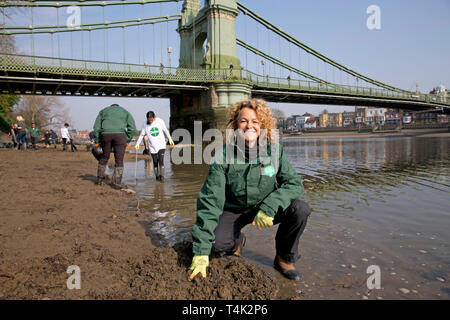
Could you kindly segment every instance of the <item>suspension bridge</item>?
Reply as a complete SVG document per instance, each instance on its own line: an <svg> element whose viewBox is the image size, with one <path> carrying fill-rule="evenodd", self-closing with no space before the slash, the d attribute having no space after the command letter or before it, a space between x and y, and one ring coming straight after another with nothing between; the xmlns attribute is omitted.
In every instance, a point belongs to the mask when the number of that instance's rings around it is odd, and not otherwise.
<svg viewBox="0 0 450 320"><path fill-rule="evenodd" d="M450 102L445 95L412 92L372 79L341 64L308 46L236 0L150 0L128 1L1 1L2 13L0 67L0 93L71 96L145 97L170 98L171 117L170 125L173 130L179 127L193 128L193 120L203 120L205 129L223 124L227 106L250 96L262 98L270 102L280 102L383 107L416 110L440 109L448 113ZM172 67L172 54L179 57Z"/></svg>

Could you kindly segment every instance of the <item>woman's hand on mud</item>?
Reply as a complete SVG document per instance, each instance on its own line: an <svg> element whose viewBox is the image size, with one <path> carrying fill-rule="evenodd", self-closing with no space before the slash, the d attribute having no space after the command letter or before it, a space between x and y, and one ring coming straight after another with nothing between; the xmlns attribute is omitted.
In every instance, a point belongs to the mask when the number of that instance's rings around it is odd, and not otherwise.
<svg viewBox="0 0 450 320"><path fill-rule="evenodd" d="M192 263L189 269L193 271L189 277L190 281L191 280L199 273L204 277L202 278L206 278L206 269L209 264L209 256L207 255L199 255L195 254L192 260Z"/></svg>
<svg viewBox="0 0 450 320"><path fill-rule="evenodd" d="M261 210L259 210L253 222L252 221L252 226L255 226L255 224L260 231L262 230L262 228L268 227L272 227L274 218L268 215Z"/></svg>

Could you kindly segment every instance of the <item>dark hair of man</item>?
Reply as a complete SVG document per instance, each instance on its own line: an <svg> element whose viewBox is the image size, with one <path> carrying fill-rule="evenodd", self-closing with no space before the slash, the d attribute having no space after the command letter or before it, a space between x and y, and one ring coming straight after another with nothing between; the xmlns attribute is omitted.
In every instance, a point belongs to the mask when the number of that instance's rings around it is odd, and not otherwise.
<svg viewBox="0 0 450 320"><path fill-rule="evenodd" d="M146 115L147 119L147 124L150 124L150 121L149 123L148 118L155 118L155 113L152 111L148 111Z"/></svg>

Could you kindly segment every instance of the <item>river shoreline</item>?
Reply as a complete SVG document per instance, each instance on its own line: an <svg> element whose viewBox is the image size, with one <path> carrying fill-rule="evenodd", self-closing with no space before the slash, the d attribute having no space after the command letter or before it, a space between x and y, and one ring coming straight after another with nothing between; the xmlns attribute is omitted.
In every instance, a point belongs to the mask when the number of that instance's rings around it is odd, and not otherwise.
<svg viewBox="0 0 450 320"><path fill-rule="evenodd" d="M317 139L324 138L367 138L390 137L403 137L407 136L428 138L435 137L450 137L450 131L446 128L442 128L438 129L406 129L399 132L388 132L372 133L364 132L360 133L356 131L323 132L314 132L302 134L298 134L292 135L288 134L284 134L280 137L283 139L305 139L312 138Z"/></svg>

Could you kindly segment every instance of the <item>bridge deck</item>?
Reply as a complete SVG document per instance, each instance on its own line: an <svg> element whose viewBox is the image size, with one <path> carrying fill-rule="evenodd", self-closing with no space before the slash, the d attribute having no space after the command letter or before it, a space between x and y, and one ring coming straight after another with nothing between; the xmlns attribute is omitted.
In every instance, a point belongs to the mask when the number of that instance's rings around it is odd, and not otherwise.
<svg viewBox="0 0 450 320"><path fill-rule="evenodd" d="M450 107L450 100L442 96L391 91L384 89L328 84L302 80L277 78L259 75L243 69L238 70L222 69L216 70L173 68L166 67L94 61L88 61L17 55L0 54L0 92L2 93L100 96L145 97L168 97L173 94L179 94L181 90L187 91L194 90L207 90L211 83L230 82L241 82L248 83L252 88L252 95L270 101L300 103L312 103L346 105L356 105L379 106L414 109L421 109L433 107L442 107L446 109Z"/></svg>

